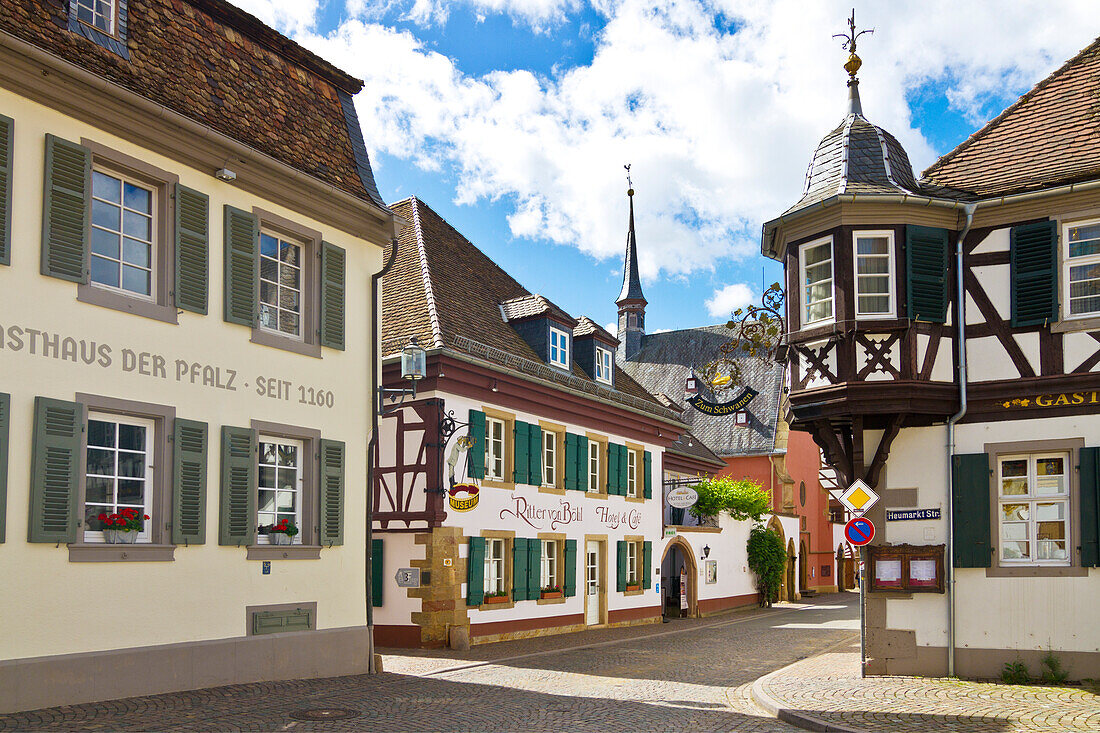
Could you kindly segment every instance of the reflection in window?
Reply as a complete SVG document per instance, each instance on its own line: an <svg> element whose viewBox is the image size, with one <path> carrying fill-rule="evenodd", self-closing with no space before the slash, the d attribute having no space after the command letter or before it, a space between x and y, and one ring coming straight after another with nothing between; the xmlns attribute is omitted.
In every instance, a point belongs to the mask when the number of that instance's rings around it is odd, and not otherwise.
<svg viewBox="0 0 1100 733"><path fill-rule="evenodd" d="M260 236L260 326L264 329L295 337L301 337L302 296L301 291L304 246L300 244L263 231Z"/></svg>
<svg viewBox="0 0 1100 733"><path fill-rule="evenodd" d="M261 540L265 539L271 527L285 520L302 529L302 472L303 444L299 441L261 437L259 443L258 492L258 505L257 526ZM302 543L302 537L300 533L293 538L293 543Z"/></svg>
<svg viewBox="0 0 1100 733"><path fill-rule="evenodd" d="M1011 564L1069 564L1068 536L1069 490L1066 468L1068 464L1067 454L1002 457L999 462L999 495L998 510L1000 530L1001 559Z"/></svg>
<svg viewBox="0 0 1100 733"><path fill-rule="evenodd" d="M126 177L93 169L92 178L92 212L90 280L98 286L148 297L153 295L154 250L153 245L155 191Z"/></svg>

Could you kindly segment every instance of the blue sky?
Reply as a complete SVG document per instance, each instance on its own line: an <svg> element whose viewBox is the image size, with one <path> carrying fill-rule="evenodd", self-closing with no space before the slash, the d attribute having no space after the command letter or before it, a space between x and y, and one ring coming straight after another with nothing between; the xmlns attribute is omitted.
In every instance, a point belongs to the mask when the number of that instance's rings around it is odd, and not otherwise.
<svg viewBox="0 0 1100 733"><path fill-rule="evenodd" d="M798 199L807 162L817 141L843 118L845 99L844 53L830 34L843 32L851 2L784 0L393 0L233 0L366 83L356 102L382 195L392 202L416 194L529 289L544 294L570 312L610 324L621 282L626 213L624 163L632 162L640 251L650 330L713 324L780 276L779 266L757 255L760 225ZM1075 1L855 2L858 24L877 30L859 42L864 113L903 141L918 174L1100 33L1090 0Z"/></svg>

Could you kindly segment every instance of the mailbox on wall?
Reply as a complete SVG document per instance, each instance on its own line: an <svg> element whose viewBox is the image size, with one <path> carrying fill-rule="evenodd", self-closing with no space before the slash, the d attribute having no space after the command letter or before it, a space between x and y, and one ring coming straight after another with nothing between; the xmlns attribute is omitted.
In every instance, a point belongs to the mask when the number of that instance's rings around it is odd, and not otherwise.
<svg viewBox="0 0 1100 733"><path fill-rule="evenodd" d="M945 545L917 546L904 544L893 546L885 545L868 547L868 552L870 583L869 590L874 591L924 592L945 593L944 564Z"/></svg>

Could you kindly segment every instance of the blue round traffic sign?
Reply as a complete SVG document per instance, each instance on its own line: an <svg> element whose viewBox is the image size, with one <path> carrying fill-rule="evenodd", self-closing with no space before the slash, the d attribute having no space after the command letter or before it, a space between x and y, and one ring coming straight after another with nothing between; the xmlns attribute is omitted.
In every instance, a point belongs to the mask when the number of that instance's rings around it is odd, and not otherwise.
<svg viewBox="0 0 1100 733"><path fill-rule="evenodd" d="M844 533L847 540L852 546L863 546L871 542L875 535L875 528L873 524L869 519L862 517L857 517L847 522L844 529Z"/></svg>

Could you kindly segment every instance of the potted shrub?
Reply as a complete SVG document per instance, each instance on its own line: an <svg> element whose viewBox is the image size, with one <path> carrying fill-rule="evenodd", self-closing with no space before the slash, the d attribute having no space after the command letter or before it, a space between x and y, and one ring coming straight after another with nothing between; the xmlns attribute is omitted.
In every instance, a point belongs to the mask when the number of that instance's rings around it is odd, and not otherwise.
<svg viewBox="0 0 1100 733"><path fill-rule="evenodd" d="M552 585L541 588L540 594L540 598L545 599L552 599L561 598L563 594L561 586L553 585Z"/></svg>
<svg viewBox="0 0 1100 733"><path fill-rule="evenodd" d="M139 534L143 529L144 520L148 520L150 516L139 514L136 509L127 507L116 513L109 514L103 513L99 514L97 518L102 523L105 542L113 544L131 544L135 543Z"/></svg>
<svg viewBox="0 0 1100 733"><path fill-rule="evenodd" d="M493 591L489 592L486 592L484 596L484 602L487 604L493 604L504 603L510 600L508 594L504 591Z"/></svg>
<svg viewBox="0 0 1100 733"><path fill-rule="evenodd" d="M299 529L293 523L284 518L277 524L270 526L267 531L269 543L273 545L291 545L293 541L293 537L299 533Z"/></svg>

